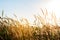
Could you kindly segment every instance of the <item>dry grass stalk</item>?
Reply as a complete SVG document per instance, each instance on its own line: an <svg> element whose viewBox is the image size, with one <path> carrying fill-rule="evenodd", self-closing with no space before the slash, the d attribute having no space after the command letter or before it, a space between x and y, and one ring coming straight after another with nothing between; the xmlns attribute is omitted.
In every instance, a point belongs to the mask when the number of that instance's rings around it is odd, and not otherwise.
<svg viewBox="0 0 60 40"><path fill-rule="evenodd" d="M31 25L30 26L28 20L24 18L21 20L21 22L18 21L18 20L15 20L11 18L4 18L2 19L2 18L0 18L1 20L0 20L0 40L60 40L60 27L59 26L57 26L57 24L56 24L57 22L56 22L56 17L55 17L52 15L53 18L52 18L54 20L55 25L53 25L53 27L51 27L52 25L48 23L48 24L46 24L46 21L43 16L43 17L39 15L37 17L35 14L34 16L36 20L34 21L36 26L31 26ZM48 13L46 9L46 13L43 12L43 10L41 8L42 12L46 19L47 16L46 15L48 15ZM41 29L40 26L38 27L39 23L41 23L44 26ZM26 24L22 24L22 22ZM36 23L36 21L39 21ZM4 19L4 20L3 19ZM3 20L3 21L2 20ZM38 24L37 23L38 23ZM3 25L2 25L3 24ZM37 24L37 25L36 24ZM56 26L55 26L56 25Z"/></svg>

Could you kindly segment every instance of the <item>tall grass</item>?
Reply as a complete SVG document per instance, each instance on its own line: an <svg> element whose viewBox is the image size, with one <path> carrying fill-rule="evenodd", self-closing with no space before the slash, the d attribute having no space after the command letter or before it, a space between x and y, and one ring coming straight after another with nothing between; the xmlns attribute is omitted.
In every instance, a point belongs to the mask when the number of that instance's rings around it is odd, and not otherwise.
<svg viewBox="0 0 60 40"><path fill-rule="evenodd" d="M47 14L48 14L47 10L46 10L46 13L41 9L42 12L44 17L41 16L40 15L36 16L36 15L33 16L35 17L36 20L34 20L34 25L31 26L31 25L30 26L28 20L26 18L21 19L19 22L18 20L14 20L15 19L9 18L9 17L2 17L0 18L0 40L60 40L60 28L59 25L57 25L57 21L56 18L54 14L50 16L52 17L52 20L54 20L55 25L52 25L49 22L47 23L47 21L48 19L47 19ZM3 13L2 13L2 16L3 16ZM41 27L42 24L42 27ZM53 15L54 15L54 16ZM3 20L3 21L2 21Z"/></svg>

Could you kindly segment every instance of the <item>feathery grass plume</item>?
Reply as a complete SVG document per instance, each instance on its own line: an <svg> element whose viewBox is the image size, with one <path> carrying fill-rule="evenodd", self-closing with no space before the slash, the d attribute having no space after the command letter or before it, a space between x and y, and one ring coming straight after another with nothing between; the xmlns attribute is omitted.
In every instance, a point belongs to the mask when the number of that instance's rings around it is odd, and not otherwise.
<svg viewBox="0 0 60 40"><path fill-rule="evenodd" d="M4 10L2 10L2 17L3 19L4 11Z"/></svg>
<svg viewBox="0 0 60 40"><path fill-rule="evenodd" d="M17 14L13 14L14 16L17 20L18 22L18 19L16 15Z"/></svg>
<svg viewBox="0 0 60 40"><path fill-rule="evenodd" d="M44 19L46 22L47 24L47 21L48 19L47 20L48 12L47 10L46 7L44 12L42 8L40 8L42 13L44 17Z"/></svg>
<svg viewBox="0 0 60 40"><path fill-rule="evenodd" d="M51 16L54 22L55 26L59 26L57 24L57 20L56 16L54 12L53 11Z"/></svg>
<svg viewBox="0 0 60 40"><path fill-rule="evenodd" d="M4 19L3 18L4 12L2 9L2 17L0 19ZM2 21L3 21L4 20L2 20Z"/></svg>
<svg viewBox="0 0 60 40"><path fill-rule="evenodd" d="M46 18L48 14L47 9L44 11L42 10L43 14L44 17L41 16L41 15L39 15L37 16L37 15L34 15L35 18L36 20L34 21L35 24L34 25L36 25L36 26L31 26L31 25L29 25L30 24L29 21L26 18L22 18L20 21L22 22L20 22L18 20L13 19L9 17L3 17L3 19L0 20L0 40L60 40L60 27L58 27L56 24L57 23L56 17L54 17L54 13L53 16L51 15L53 18L52 19L54 20L55 25L53 25L53 27L51 27L52 25L50 24L49 23L47 24L46 22L48 22L46 21L47 18ZM42 28L40 28L40 26L39 27L40 23L42 24ZM8 25L10 25L9 27ZM55 25L57 26L55 27ZM4 24L2 25L2 24ZM46 11L46 12L45 11ZM45 18L46 18L46 19ZM4 20L3 20L4 19ZM3 20L3 21L2 20ZM8 24L9 23L9 24Z"/></svg>

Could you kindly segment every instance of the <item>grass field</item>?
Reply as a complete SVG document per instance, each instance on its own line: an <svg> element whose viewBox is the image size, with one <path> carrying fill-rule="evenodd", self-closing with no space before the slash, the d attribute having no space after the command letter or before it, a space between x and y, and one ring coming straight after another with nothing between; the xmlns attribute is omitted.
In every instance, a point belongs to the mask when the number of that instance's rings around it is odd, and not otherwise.
<svg viewBox="0 0 60 40"><path fill-rule="evenodd" d="M2 17L0 19L0 40L60 40L60 27L57 23L56 21L56 17L52 15L52 20L54 20L54 24L56 25L53 25L49 23L47 23L46 19L47 11L47 9L45 14L41 8L41 10L42 12L45 17L45 19L39 15L38 16L34 15L34 16L36 20L34 20L34 24L32 25L31 26L27 19L21 19L20 21L12 19L12 18L7 17L3 17L3 13L2 12ZM38 21L38 22L37 23L37 21ZM41 25L40 26L40 24L41 24Z"/></svg>

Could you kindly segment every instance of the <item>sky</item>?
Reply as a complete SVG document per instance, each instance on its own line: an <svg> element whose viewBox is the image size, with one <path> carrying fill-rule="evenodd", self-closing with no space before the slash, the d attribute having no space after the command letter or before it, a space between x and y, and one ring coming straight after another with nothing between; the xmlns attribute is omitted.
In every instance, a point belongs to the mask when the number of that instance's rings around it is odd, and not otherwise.
<svg viewBox="0 0 60 40"><path fill-rule="evenodd" d="M34 14L38 12L38 8L42 1L43 0L0 0L0 17L2 14L1 15L3 9L4 11L4 16L13 17L14 17L14 13L18 18L22 17L25 17L31 20L31 18L34 18L32 17L33 15Z"/></svg>
<svg viewBox="0 0 60 40"><path fill-rule="evenodd" d="M0 0L0 17L3 9L4 11L4 16L7 16L12 18L13 16L14 18L14 13L18 18L25 17L31 21L33 21L33 15L36 14L40 13L40 8L45 8L49 11L47 12L51 12L52 10L56 13L57 17L60 17L59 13L60 15L60 0Z"/></svg>
<svg viewBox="0 0 60 40"><path fill-rule="evenodd" d="M4 10L5 15L12 15L14 13L18 16L23 16L27 14L28 15L30 15L30 13L33 13L36 9L34 6L40 3L40 0L0 0L0 13L1 15L1 11Z"/></svg>

